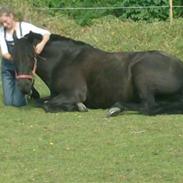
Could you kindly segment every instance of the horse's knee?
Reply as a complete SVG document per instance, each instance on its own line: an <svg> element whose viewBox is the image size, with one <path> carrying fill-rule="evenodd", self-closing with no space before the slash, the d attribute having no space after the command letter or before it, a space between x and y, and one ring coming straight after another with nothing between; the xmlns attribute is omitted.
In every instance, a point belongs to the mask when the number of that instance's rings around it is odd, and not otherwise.
<svg viewBox="0 0 183 183"><path fill-rule="evenodd" d="M43 108L45 112L52 113L61 112L61 109L55 106L53 106L48 103L43 103L43 105L39 107L42 107Z"/></svg>
<svg viewBox="0 0 183 183"><path fill-rule="evenodd" d="M42 107L45 111L46 112L54 113L59 112L68 111L66 112L78 111L78 110L77 106L73 103L74 104L65 104L67 103L59 105L54 105L48 102L46 104L45 102L42 106Z"/></svg>

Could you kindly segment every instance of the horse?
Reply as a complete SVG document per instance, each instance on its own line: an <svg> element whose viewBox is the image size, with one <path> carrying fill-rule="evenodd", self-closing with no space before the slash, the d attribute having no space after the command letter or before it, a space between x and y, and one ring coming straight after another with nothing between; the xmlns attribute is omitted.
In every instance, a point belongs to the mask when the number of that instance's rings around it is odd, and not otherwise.
<svg viewBox="0 0 183 183"><path fill-rule="evenodd" d="M36 56L35 50L35 46L43 37L39 34L31 32L20 39L15 40L15 46L13 56L16 68L17 82L19 87L24 94L29 94L33 84L33 75L36 73L44 82L48 87L51 95L42 100L41 107L47 112L72 111L86 111L89 109L108 109L107 116L114 116L126 110L134 110L140 113L148 115L153 115L167 113L182 113L182 104L181 100L183 88L183 64L181 60L164 52L156 50L129 52L108 52L81 41L76 40L56 34L51 34L50 38L41 54Z"/></svg>

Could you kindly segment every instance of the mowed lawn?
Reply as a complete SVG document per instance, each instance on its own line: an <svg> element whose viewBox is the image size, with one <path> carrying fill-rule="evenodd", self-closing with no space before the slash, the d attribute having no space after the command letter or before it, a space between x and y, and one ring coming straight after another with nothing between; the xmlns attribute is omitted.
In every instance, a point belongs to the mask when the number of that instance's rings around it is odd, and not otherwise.
<svg viewBox="0 0 183 183"><path fill-rule="evenodd" d="M127 112L116 117L110 118L106 118L106 110L90 110L86 113L73 112L51 113L46 113L41 109L35 108L31 105L22 108L4 107L1 98L0 109L0 183L27 183L31 182L42 183L119 183L183 183L183 115L160 115L151 117L131 112ZM66 35L79 39L106 50L115 51L160 49L176 55L183 59L183 46L181 42L183 38L182 21L177 21L171 28L167 22L150 24L122 22L111 18L98 20L90 27L86 27L82 28L65 22L60 23L64 28ZM46 93L44 87L38 83L38 88L44 93Z"/></svg>

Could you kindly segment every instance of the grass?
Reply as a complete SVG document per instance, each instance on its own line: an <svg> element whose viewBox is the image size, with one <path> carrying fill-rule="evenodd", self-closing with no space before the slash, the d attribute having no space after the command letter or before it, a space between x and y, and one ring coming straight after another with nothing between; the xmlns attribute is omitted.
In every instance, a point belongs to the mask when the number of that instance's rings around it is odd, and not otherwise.
<svg viewBox="0 0 183 183"><path fill-rule="evenodd" d="M4 107L1 109L0 124L0 156L1 160L0 169L0 182L9 183L17 182L18 183L32 182L43 183L77 182L81 183L92 182L100 183L109 182L139 183L146 182L151 183L160 182L174 182L181 183L183 180L182 172L183 168L183 151L182 147L183 135L183 131L182 116L180 115L150 117L136 114L130 112L114 118L105 118L105 110L91 110L87 113L80 113L76 112L70 113L46 114L40 109L36 109L28 106L21 109L15 109L11 107Z"/></svg>
<svg viewBox="0 0 183 183"><path fill-rule="evenodd" d="M69 112L53 114L45 113L42 109L34 108L30 105L21 108L5 107L1 101L0 104L0 182L5 183L86 183L90 182L95 183L183 183L183 150L182 146L183 138L183 115L161 115L150 117L129 112L113 118L106 118L106 111L101 109L97 110L91 110L87 113ZM109 51L130 51L156 49L163 50L176 56L183 60L183 23L182 19L174 20L174 24L170 26L169 22L156 22L149 24L142 22L123 22L111 16L96 20L94 20L92 26L81 27L68 17L63 16L51 17L39 14L40 20L37 19L38 13L29 11L25 8L21 8L27 17L31 16L31 20L36 23L41 25L45 25L53 32L76 39L84 41L102 49ZM35 84L43 97L47 94L48 90L38 77ZM0 97L2 99L1 92Z"/></svg>

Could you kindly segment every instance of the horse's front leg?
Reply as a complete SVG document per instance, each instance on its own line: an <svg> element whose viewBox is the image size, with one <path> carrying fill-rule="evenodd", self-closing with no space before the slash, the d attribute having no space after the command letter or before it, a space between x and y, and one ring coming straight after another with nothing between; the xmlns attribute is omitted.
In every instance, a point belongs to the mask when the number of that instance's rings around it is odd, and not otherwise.
<svg viewBox="0 0 183 183"><path fill-rule="evenodd" d="M51 97L52 96L45 96L47 97L42 97L38 99L35 100L35 107L43 107L44 104L48 102L49 99L50 101Z"/></svg>
<svg viewBox="0 0 183 183"><path fill-rule="evenodd" d="M78 100L78 96L72 95L68 95L70 94L64 95L63 93L51 98L46 102L45 101L42 107L47 112L52 112L69 111L77 111L84 112L88 111L87 107L80 101Z"/></svg>

